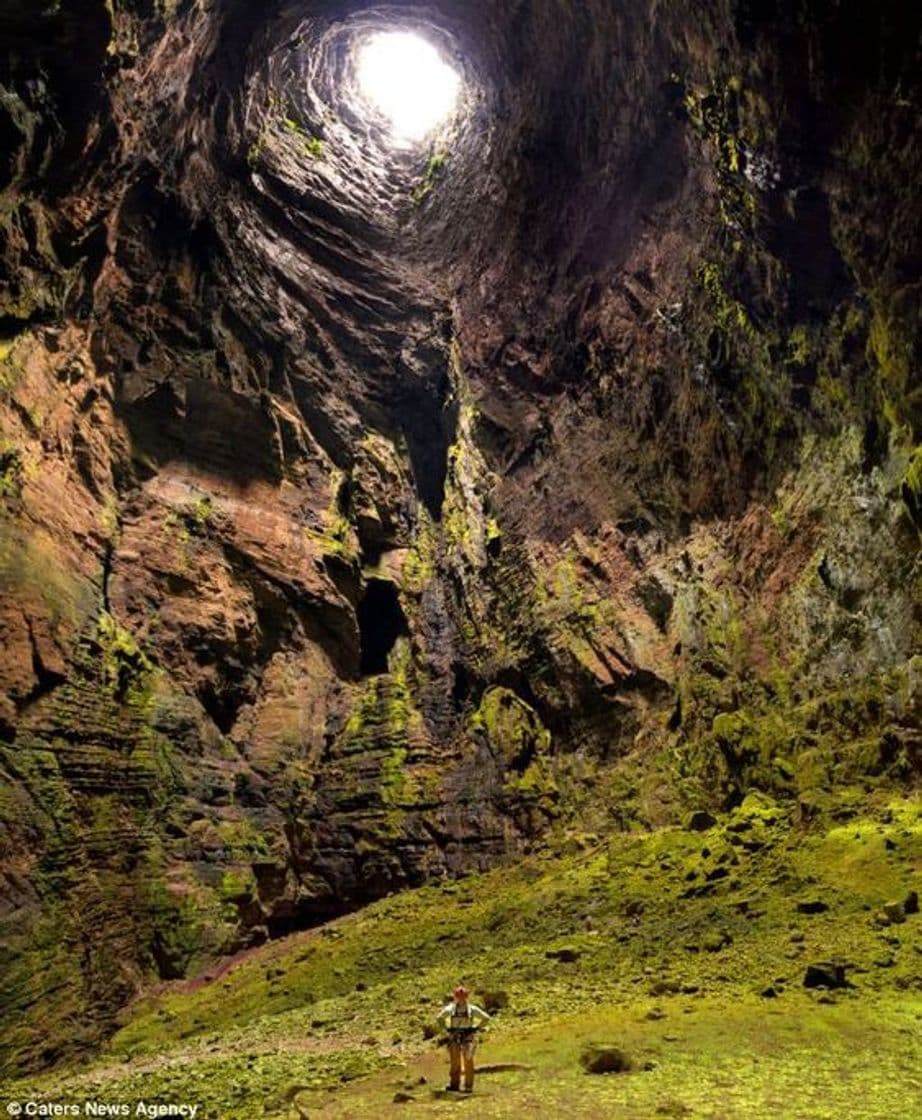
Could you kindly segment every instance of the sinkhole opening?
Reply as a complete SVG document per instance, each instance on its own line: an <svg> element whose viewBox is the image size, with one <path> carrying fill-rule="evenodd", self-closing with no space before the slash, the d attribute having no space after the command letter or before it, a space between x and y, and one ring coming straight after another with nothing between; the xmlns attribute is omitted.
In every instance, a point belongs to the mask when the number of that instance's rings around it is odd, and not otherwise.
<svg viewBox="0 0 922 1120"><path fill-rule="evenodd" d="M358 606L357 614L361 643L360 670L362 677L388 673L388 657L399 636L408 634L407 622L399 601L398 591L395 585L388 580L370 579L363 597Z"/></svg>
<svg viewBox="0 0 922 1120"><path fill-rule="evenodd" d="M435 47L423 37L413 32L381 32L371 37L359 48L357 60L357 78L360 91L369 103L389 119L393 142L406 144L420 141L451 115L457 105L461 84L460 75L445 62Z"/></svg>

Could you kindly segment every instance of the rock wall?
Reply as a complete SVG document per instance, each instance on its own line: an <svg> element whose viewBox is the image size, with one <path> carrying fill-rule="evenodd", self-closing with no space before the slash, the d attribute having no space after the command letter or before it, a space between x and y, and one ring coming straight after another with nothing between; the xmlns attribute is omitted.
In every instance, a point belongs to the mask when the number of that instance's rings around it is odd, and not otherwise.
<svg viewBox="0 0 922 1120"><path fill-rule="evenodd" d="M0 1012L13 1066L96 1044L142 984L189 975L216 956L324 919L403 886L488 865L568 821L626 828L740 800L750 787L797 801L803 817L842 812L883 785L919 778L922 463L919 371L919 46L916 14L896 2L856 12L831 3L591 3L273 4L81 0L81 4L7 4L0 29L0 525ZM457 61L465 84L458 115L422 152L391 149L381 122L362 114L352 68L356 44L377 27L422 29Z"/></svg>

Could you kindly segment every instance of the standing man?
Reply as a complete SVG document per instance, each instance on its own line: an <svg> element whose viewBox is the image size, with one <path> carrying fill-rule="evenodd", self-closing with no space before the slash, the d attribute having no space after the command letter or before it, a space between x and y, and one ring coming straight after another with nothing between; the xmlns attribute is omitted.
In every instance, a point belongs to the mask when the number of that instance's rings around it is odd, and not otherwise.
<svg viewBox="0 0 922 1120"><path fill-rule="evenodd" d="M488 1021L491 1017L484 1010L468 1000L469 992L462 984L455 989L452 1001L443 1007L436 1018L447 1029L450 1066L450 1082L446 1089L457 1092L461 1087L460 1083L463 1065L464 1083L463 1092L472 1092L474 1077L474 1052L476 1045L477 1021Z"/></svg>

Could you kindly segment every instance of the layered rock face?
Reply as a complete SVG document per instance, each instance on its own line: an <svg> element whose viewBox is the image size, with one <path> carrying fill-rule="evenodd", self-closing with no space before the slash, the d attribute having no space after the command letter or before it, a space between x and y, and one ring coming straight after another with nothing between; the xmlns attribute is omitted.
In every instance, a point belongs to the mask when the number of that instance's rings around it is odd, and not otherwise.
<svg viewBox="0 0 922 1120"><path fill-rule="evenodd" d="M919 34L911 6L773 3L433 0L427 3L90 0L64 5L20 1L0 11L0 1008L13 1066L41 1062L98 1042L141 984L185 976L217 956L319 921L406 885L487 865L571 819L601 827L662 823L690 809L734 805L750 787L797 801L805 820L919 776L922 399L919 377ZM357 89L355 54L380 29L418 30L458 68L464 86L455 117L422 146L399 147Z"/></svg>

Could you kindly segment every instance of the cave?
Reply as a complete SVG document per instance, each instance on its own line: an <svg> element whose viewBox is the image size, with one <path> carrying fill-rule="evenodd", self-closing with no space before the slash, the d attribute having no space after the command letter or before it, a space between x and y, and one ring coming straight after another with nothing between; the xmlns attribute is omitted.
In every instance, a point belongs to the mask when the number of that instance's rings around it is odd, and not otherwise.
<svg viewBox="0 0 922 1120"><path fill-rule="evenodd" d="M408 633L407 622L400 604L398 591L394 584L385 580L371 579L358 605L357 618L361 639L361 651L360 670L363 676L370 676L387 672L389 655L399 636Z"/></svg>
<svg viewBox="0 0 922 1120"><path fill-rule="evenodd" d="M429 1030L451 967L495 1017L487 1111L497 1115L609 1115L617 1085L597 1077L599 1038L623 1038L630 1087L638 1114L895 1115L917 1096L908 1027L922 986L916 938L922 759L922 500L920 16L907 0L263 0L0 0L0 1074L20 1101L106 1094L124 1103L170 1096L215 1117L379 1115L383 1067L407 1066L399 1093L432 1110ZM539 1104L517 1079L513 1024L538 1066ZM842 1039L875 1038L876 1077L866 1074ZM783 1091L770 1082L764 1047L777 1054Z"/></svg>

